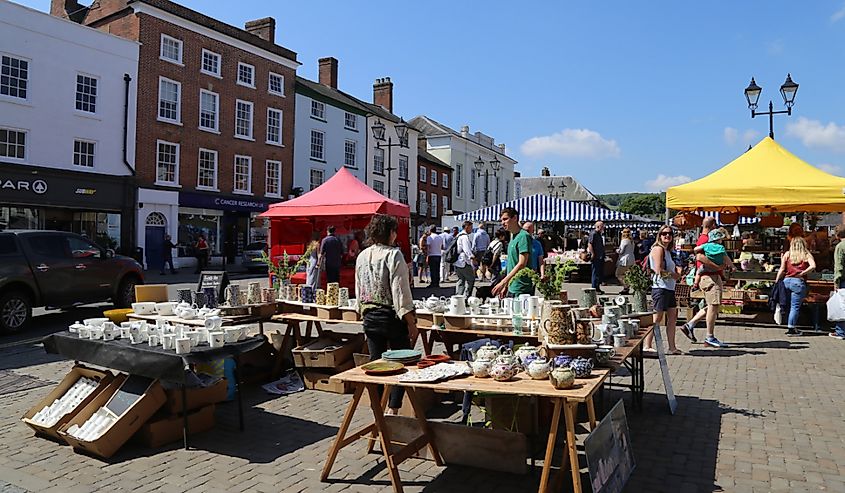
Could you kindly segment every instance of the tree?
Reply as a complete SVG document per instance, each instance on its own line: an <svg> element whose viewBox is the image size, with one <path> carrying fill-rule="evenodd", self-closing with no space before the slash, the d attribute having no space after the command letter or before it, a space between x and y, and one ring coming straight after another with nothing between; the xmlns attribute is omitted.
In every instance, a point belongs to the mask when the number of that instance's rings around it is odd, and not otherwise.
<svg viewBox="0 0 845 493"><path fill-rule="evenodd" d="M642 216L659 216L664 214L665 210L665 202L660 194L639 194L629 196L624 199L619 207L619 211Z"/></svg>

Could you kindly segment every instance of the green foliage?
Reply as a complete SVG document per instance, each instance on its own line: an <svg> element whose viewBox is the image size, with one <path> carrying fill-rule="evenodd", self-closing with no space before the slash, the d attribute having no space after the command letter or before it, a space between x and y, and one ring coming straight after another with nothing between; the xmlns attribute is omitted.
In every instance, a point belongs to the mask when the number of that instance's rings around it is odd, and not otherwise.
<svg viewBox="0 0 845 493"><path fill-rule="evenodd" d="M609 194L599 195L599 198L606 203L613 209L628 213L644 216L661 217L665 214L665 193L622 193L620 194Z"/></svg>
<svg viewBox="0 0 845 493"><path fill-rule="evenodd" d="M624 277L624 281L631 291L635 292L646 293L651 288L652 282L650 277L639 264L635 264L629 268Z"/></svg>
<svg viewBox="0 0 845 493"><path fill-rule="evenodd" d="M310 245L305 252L293 266L289 265L289 256L286 251L283 254L282 261L277 264L268 256L266 252L262 252L261 262L267 265L269 271L275 276L277 280L289 280L307 261L314 249L314 247Z"/></svg>
<svg viewBox="0 0 845 493"><path fill-rule="evenodd" d="M557 299L564 284L567 274L578 269L573 260L567 260L562 262L559 256L554 263L546 265L546 277L541 277L539 273L528 267L522 269L512 278L511 283L515 280L522 277L528 277L544 298L549 299Z"/></svg>

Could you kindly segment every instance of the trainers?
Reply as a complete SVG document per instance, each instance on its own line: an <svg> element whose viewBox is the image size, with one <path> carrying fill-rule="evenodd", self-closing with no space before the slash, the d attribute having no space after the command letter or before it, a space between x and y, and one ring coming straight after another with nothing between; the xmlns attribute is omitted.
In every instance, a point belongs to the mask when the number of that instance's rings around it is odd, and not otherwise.
<svg viewBox="0 0 845 493"><path fill-rule="evenodd" d="M837 333L832 332L827 335L830 337L835 338L841 340L845 340L845 337L842 336L837 334Z"/></svg>
<svg viewBox="0 0 845 493"><path fill-rule="evenodd" d="M687 323L685 323L681 328L682 333L689 339L694 343L698 342L694 334L694 327Z"/></svg>
<svg viewBox="0 0 845 493"><path fill-rule="evenodd" d="M704 340L704 344L716 348L723 348L728 347L727 344L723 343L713 336L709 336Z"/></svg>
<svg viewBox="0 0 845 493"><path fill-rule="evenodd" d="M800 331L795 329L788 329L786 333L787 338L788 337L794 337L803 335L804 334Z"/></svg>

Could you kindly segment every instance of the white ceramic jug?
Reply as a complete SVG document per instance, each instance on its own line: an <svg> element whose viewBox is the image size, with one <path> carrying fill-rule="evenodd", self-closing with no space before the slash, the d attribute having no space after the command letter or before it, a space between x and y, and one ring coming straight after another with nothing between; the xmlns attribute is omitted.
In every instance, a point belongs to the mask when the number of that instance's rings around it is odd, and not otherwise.
<svg viewBox="0 0 845 493"><path fill-rule="evenodd" d="M454 315L465 315L467 310L466 309L466 297L463 295L454 295L450 297L449 306L449 314Z"/></svg>

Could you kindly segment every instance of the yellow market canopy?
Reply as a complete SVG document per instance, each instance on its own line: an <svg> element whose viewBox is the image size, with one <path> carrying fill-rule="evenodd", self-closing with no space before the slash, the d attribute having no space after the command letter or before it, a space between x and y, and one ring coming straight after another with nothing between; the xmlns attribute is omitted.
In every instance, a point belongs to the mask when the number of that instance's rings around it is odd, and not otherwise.
<svg viewBox="0 0 845 493"><path fill-rule="evenodd" d="M666 198L667 208L675 210L719 210L725 207L752 206L756 208L757 212L833 212L845 211L845 179L827 173L807 163L791 153L768 136L754 147L720 169L707 176L692 182L668 188Z"/></svg>

